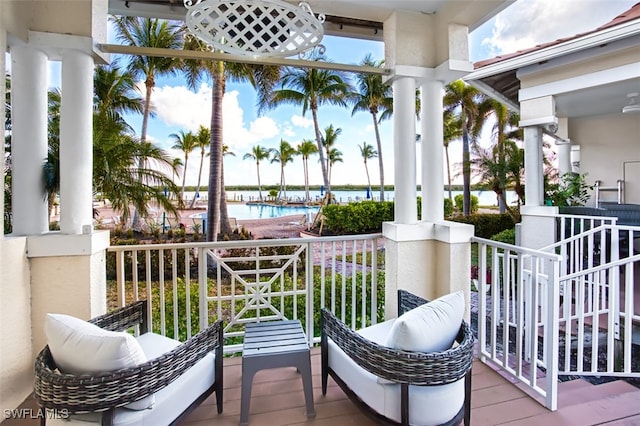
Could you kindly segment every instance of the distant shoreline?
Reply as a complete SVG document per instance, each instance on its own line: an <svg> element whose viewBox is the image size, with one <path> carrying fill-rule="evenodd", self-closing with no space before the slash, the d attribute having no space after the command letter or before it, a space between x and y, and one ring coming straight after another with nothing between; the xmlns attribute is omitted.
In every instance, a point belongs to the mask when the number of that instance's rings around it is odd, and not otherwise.
<svg viewBox="0 0 640 426"><path fill-rule="evenodd" d="M366 191L368 185L332 185L331 188L334 191ZM225 191L258 191L259 189L257 185L225 185ZM305 189L304 185L287 185L286 187L287 191L304 191ZM268 192L271 190L278 190L280 189L279 185L263 185L260 189L264 192ZM471 191L483 191L490 190L479 185L471 185ZM319 191L324 185L309 185L309 191ZM451 185L451 191L463 191L463 186L461 185ZM196 192L196 187L194 186L185 186L185 191ZM384 190L387 191L394 191L395 189L394 185L385 185ZM378 192L380 190L380 186L372 185L370 189L374 192ZM206 186L201 186L198 192L208 192L208 187ZM446 184L443 188L444 192L450 190ZM421 191L421 186L417 184L417 190Z"/></svg>

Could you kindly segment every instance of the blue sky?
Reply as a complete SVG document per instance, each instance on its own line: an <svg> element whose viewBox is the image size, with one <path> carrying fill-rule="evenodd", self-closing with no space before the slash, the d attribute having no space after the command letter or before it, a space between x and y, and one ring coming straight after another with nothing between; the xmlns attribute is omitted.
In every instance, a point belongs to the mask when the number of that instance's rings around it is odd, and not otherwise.
<svg viewBox="0 0 640 426"><path fill-rule="evenodd" d="M594 29L633 6L637 0L519 0L472 33L470 40L470 55L472 62ZM225 183L232 185L255 185L257 180L254 162L241 159L256 143L268 148L278 146L281 138L295 146L305 139L315 139L310 113L303 117L301 107L282 106L258 116L255 106L255 93L250 85L229 83L223 104L224 124L224 141L237 156L225 158ZM181 77L159 78L151 100L157 115L150 120L148 138L177 157L183 158L182 152L170 150L172 143L169 135L181 131L196 130L201 123L208 127L210 120L210 83L205 83L195 90L188 89ZM332 184L366 184L364 164L358 147L363 141L376 146L371 117L368 113L358 113L352 117L350 108L321 107L319 114L320 128L332 125L343 129L336 146L343 152L344 162L335 165L332 175ZM382 43L325 36L326 57L335 62L357 63L368 53L382 60L385 52ZM381 123L382 148L385 167L385 183L393 184L393 134L391 121ZM280 176L279 163L262 162L260 167L262 184L278 184ZM287 184L303 184L302 161L298 158L284 168ZM194 151L190 155L187 171L187 184L196 185L200 152ZM321 170L317 158L310 160L310 180L312 184L322 184ZM461 142L453 142L450 146L450 155L454 170L460 159ZM379 185L377 158L368 163L372 186ZM132 116L127 119L136 131L141 128L141 116ZM203 169L203 184L208 180L208 164ZM54 69L51 80L54 86L58 71Z"/></svg>

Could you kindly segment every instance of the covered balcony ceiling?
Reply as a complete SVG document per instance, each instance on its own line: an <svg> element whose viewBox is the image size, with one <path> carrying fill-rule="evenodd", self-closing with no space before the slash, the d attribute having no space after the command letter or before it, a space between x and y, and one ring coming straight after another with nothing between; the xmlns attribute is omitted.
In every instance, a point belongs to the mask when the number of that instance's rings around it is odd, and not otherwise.
<svg viewBox="0 0 640 426"><path fill-rule="evenodd" d="M445 16L452 22L468 25L471 31L515 0L486 0L482 1L462 0L397 0L393 1L369 0L307 0L314 12L326 14L325 34L378 40L382 41L383 33L383 22L396 10L400 10L430 15L435 14ZM184 19L186 11L182 0L109 0L109 12L116 15L128 15L180 20ZM286 1L297 5L300 1Z"/></svg>

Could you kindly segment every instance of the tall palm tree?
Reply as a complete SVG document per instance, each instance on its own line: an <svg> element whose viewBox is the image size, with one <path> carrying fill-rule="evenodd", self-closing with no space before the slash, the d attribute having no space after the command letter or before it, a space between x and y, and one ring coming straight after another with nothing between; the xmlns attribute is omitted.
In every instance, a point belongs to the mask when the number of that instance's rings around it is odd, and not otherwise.
<svg viewBox="0 0 640 426"><path fill-rule="evenodd" d="M451 167L449 153L449 146L450 142L460 139L462 136L462 122L460 114L454 114L450 111L445 110L443 114L443 143L445 150L445 155L447 171L448 189L448 198L453 202L452 189Z"/></svg>
<svg viewBox="0 0 640 426"><path fill-rule="evenodd" d="M355 76L356 83L355 84L356 89L352 92L350 97L354 103L352 111L352 117L356 112L363 111L368 111L372 117L375 132L377 147L380 182L380 200L384 200L384 171L382 151L382 146L379 129L379 123L383 120L390 117L390 113L393 109L393 98L391 85L383 82L382 75L366 73L357 73ZM361 66L378 67L383 67L384 61L375 61L369 53L361 62Z"/></svg>
<svg viewBox="0 0 640 426"><path fill-rule="evenodd" d="M211 138L209 154L210 158L210 168L208 190L207 228L206 233L208 241L216 241L221 228L221 216L228 216L227 212L222 213L220 208L226 208L226 203L220 204L222 188L223 134L223 119L222 102L226 87L227 78L233 81L249 81L254 87L258 88L259 99L264 98L280 75L279 67L224 62L220 61L185 59L182 63L182 68L185 74L189 87L194 87L203 79L210 79L212 83L212 106L210 130ZM184 37L184 50L207 51L213 50L210 46L193 36L189 34Z"/></svg>
<svg viewBox="0 0 640 426"><path fill-rule="evenodd" d="M124 44L129 46L163 48L168 49L178 49L182 44L182 32L179 26L165 20L124 16L113 16L109 18L114 25L116 39ZM151 95L155 85L156 78L165 75L173 75L178 71L179 61L172 57L132 55L127 68L134 78L143 78L145 86L145 95L142 128L140 135L140 142L146 141L148 120L152 110L151 103Z"/></svg>
<svg viewBox="0 0 640 426"><path fill-rule="evenodd" d="M324 185L327 193L327 199L330 199L330 185L329 174L322 144L322 138L318 118L318 108L322 105L328 105L347 106L348 95L351 91L350 87L343 77L342 73L332 70L305 68L286 68L281 78L281 88L273 91L270 96L259 99L259 109L272 108L281 104L301 105L303 115L310 110L312 114L317 145L322 169ZM315 55L312 60L327 61L323 55Z"/></svg>
<svg viewBox="0 0 640 426"><path fill-rule="evenodd" d="M190 131L185 133L182 129L179 133L173 133L168 136L173 140L172 150L173 149L181 150L184 154L184 164L182 185L181 194L181 199L184 203L185 199L184 194L185 190L187 169L188 165L189 154L198 146L198 142L196 136Z"/></svg>
<svg viewBox="0 0 640 426"><path fill-rule="evenodd" d="M309 190L309 177L308 160L310 156L318 152L318 148L313 141L306 139L301 142L297 147L297 151L299 155L301 155L303 161L303 165L305 188L305 201L310 201Z"/></svg>
<svg viewBox="0 0 640 426"><path fill-rule="evenodd" d="M280 163L281 174L280 179L280 189L278 195L278 199L282 195L286 200L286 183L284 169L287 163L293 162L294 157L298 154L296 150L288 142L281 138L279 149L272 148L270 151L271 153L271 163Z"/></svg>
<svg viewBox="0 0 640 426"><path fill-rule="evenodd" d="M195 134L196 142L196 148L200 148L201 152L199 170L195 196L190 204L190 208L194 207L200 189L202 172L206 151L210 144L210 130L207 128L201 125L196 135Z"/></svg>
<svg viewBox="0 0 640 426"><path fill-rule="evenodd" d="M270 150L259 145L254 145L250 153L245 153L242 160L250 159L256 161L256 167L258 183L259 195L259 199L261 203L263 199L261 191L260 166L260 162L269 158L270 154Z"/></svg>
<svg viewBox="0 0 640 426"><path fill-rule="evenodd" d="M378 154L373 146L364 141L362 145L358 145L364 162L367 179L368 185L368 194L371 194L371 186L369 173L368 168L368 160L374 158L378 156Z"/></svg>
<svg viewBox="0 0 640 426"><path fill-rule="evenodd" d="M470 138L476 137L486 117L479 115L479 111L484 109L481 104L488 102L488 98L483 94L472 86L468 85L461 80L457 80L445 86L445 93L443 102L446 110L460 113L462 124L463 156L462 160L463 184L463 214L467 217L470 213L470 190L471 178L470 155Z"/></svg>

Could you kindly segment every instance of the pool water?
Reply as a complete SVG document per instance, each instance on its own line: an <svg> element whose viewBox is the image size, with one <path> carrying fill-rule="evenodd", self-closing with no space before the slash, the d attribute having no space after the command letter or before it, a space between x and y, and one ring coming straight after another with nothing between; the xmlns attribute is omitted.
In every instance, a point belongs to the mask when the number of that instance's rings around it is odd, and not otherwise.
<svg viewBox="0 0 640 426"><path fill-rule="evenodd" d="M314 215L318 212L319 208L318 207L296 206L280 206L264 204L233 204L227 204L228 216L235 218L238 220L274 218L291 215L311 214ZM193 216L197 218L206 218L206 212Z"/></svg>

